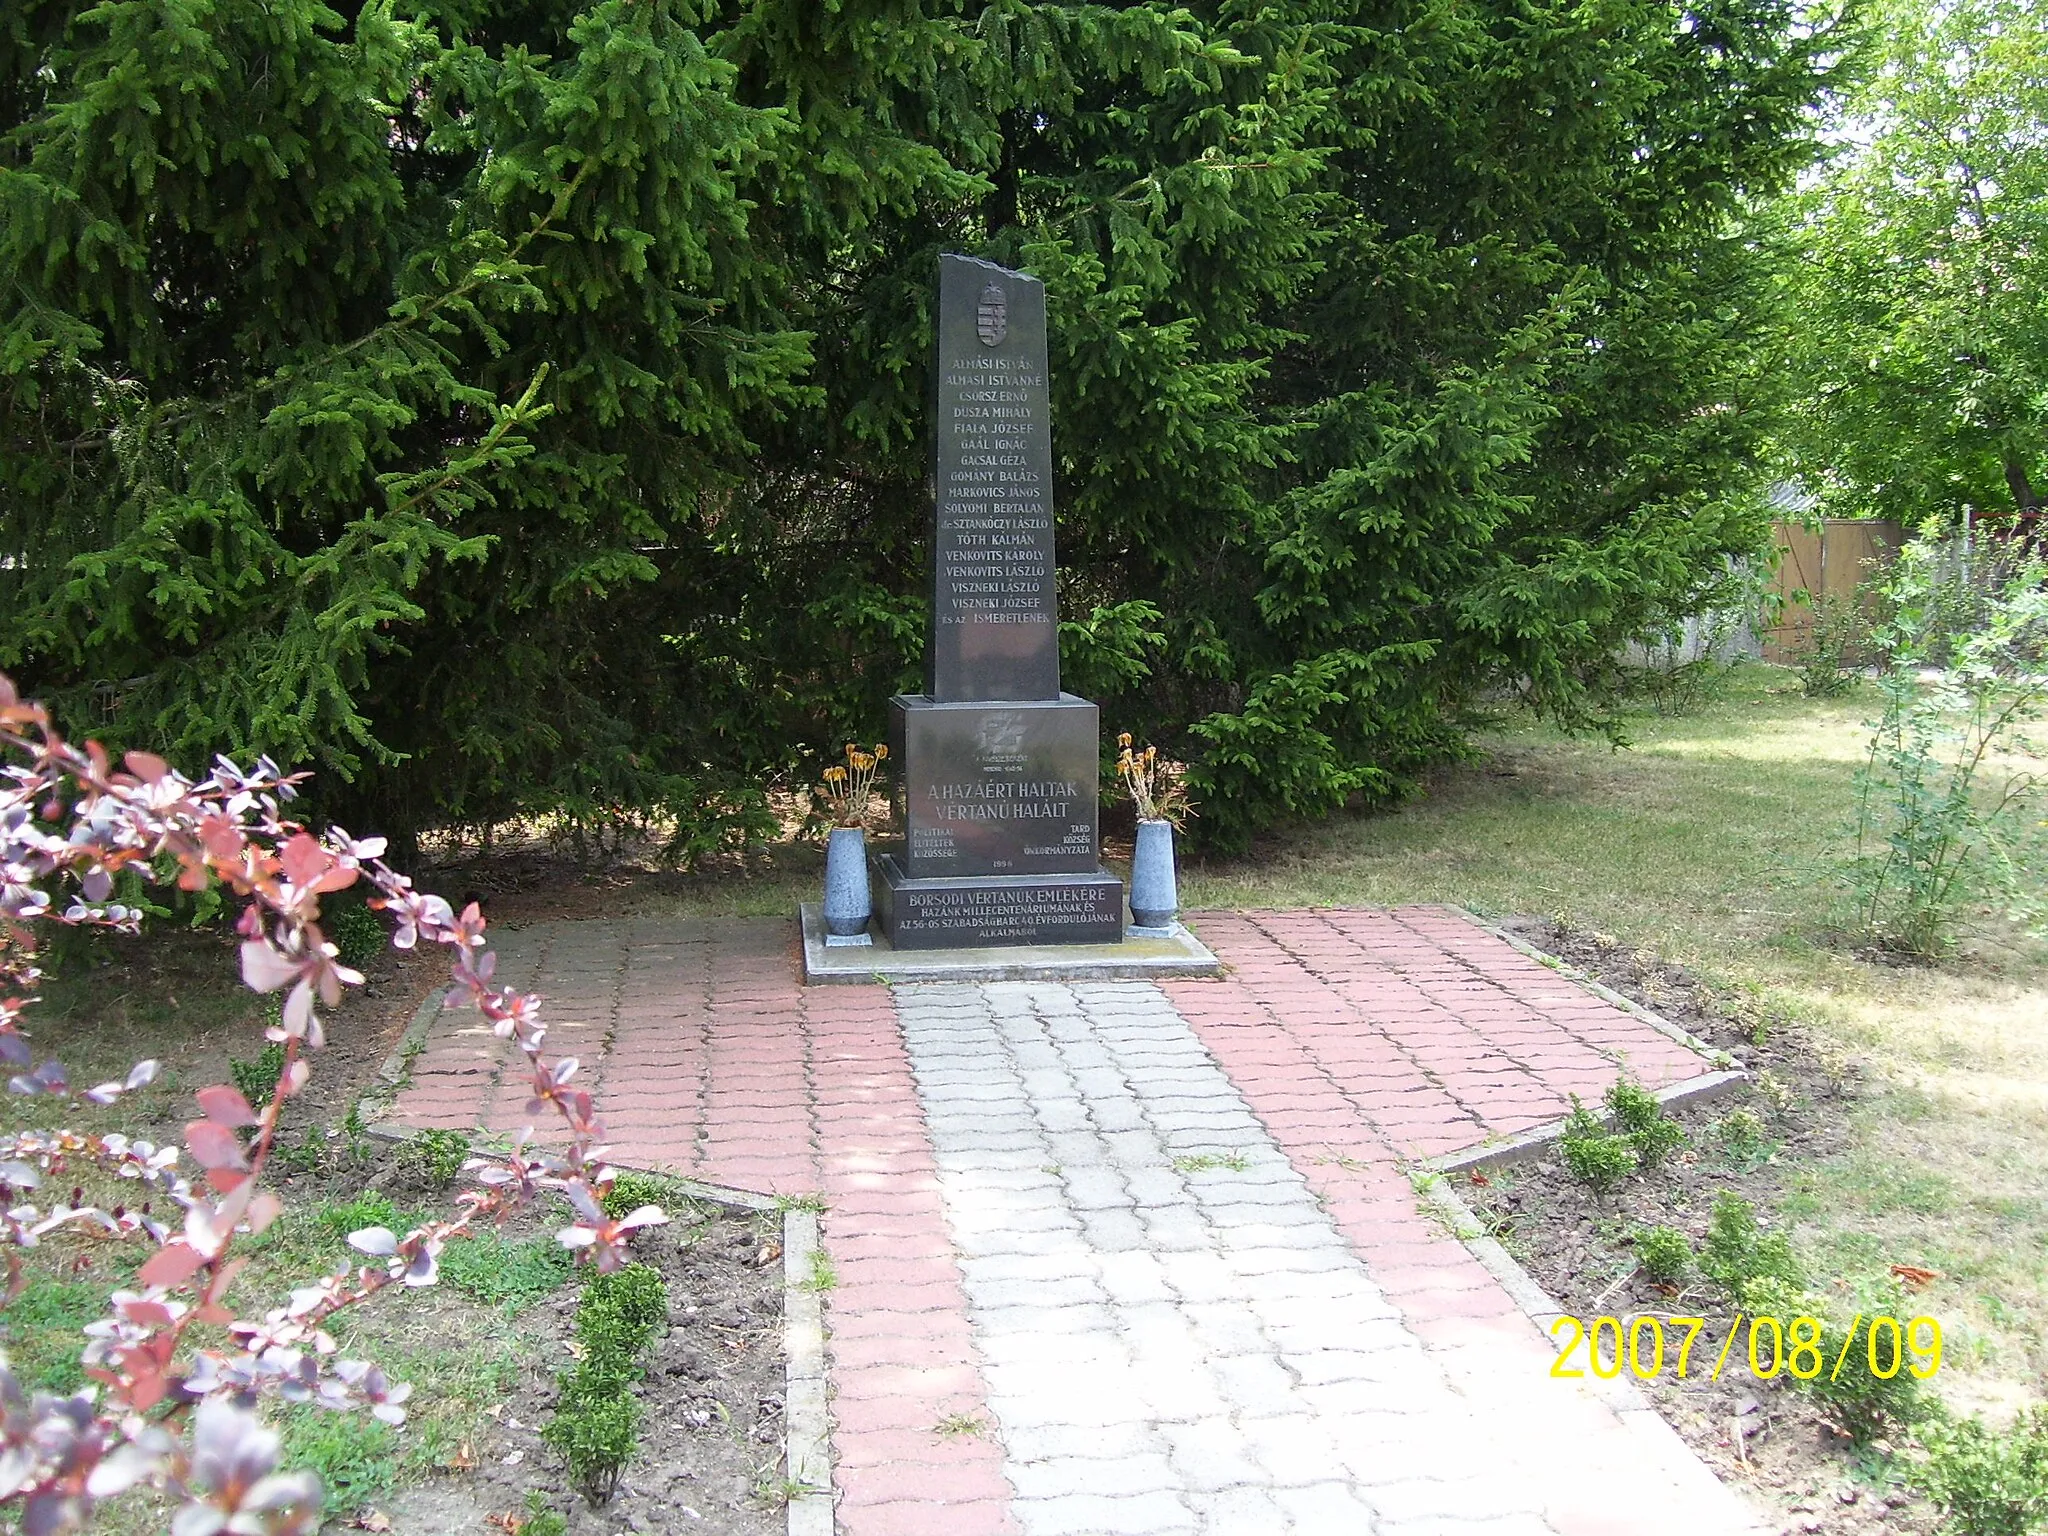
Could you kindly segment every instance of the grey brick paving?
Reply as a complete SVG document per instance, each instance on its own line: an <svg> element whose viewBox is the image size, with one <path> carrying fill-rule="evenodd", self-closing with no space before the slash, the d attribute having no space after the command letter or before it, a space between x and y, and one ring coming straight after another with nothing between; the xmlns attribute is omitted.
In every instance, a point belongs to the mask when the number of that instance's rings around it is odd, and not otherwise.
<svg viewBox="0 0 2048 1536"><path fill-rule="evenodd" d="M900 987L896 1006L922 1106L1018 1527L1030 1536L1617 1536L1633 1509L1652 1508L1673 1536L1734 1536L1755 1526L1667 1429L1588 1398L1566 1413L1542 1372L1543 1350L1518 1334L1520 1371L1481 1344L1424 1345L1189 1025L1152 984L999 983Z"/></svg>
<svg viewBox="0 0 2048 1536"><path fill-rule="evenodd" d="M1464 1448L1482 1442L1471 1405L1448 1382L1191 1031L1154 987L1021 983L899 988L898 1011L928 1123L989 1393L1015 1494L1012 1510L1026 1536L1249 1536L1261 1532L1348 1536L1436 1526L1511 1536L1549 1534L1534 1498L1463 1476L1456 1462L1387 1455L1388 1427L1398 1424L1402 1443Z"/></svg>

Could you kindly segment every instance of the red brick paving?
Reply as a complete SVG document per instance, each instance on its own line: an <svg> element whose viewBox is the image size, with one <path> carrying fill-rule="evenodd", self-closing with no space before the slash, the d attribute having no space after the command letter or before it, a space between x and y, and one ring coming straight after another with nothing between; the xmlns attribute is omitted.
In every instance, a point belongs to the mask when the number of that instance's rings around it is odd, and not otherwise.
<svg viewBox="0 0 2048 1536"><path fill-rule="evenodd" d="M1591 1103L1613 1082L1621 1063L1641 1082L1657 1088L1711 1071L1709 1062L1637 1017L1589 993L1451 909L1405 908L1392 911L1310 911L1200 914L1192 924L1229 968L1221 980L1166 982L1164 989L1325 1206L1410 1327L1476 1395L1546 1378L1549 1352L1507 1292L1439 1222L1422 1214L1406 1169L1414 1160L1458 1152L1562 1116L1574 1091ZM1601 1489L1550 1516L1566 1536L1602 1536L1617 1529L1615 1489ZM1534 1412L1573 1417L1586 1435L1613 1434L1613 1421L1590 1401L1552 1395Z"/></svg>
<svg viewBox="0 0 2048 1536"><path fill-rule="evenodd" d="M1462 914L1443 908L1404 908L1393 911L1351 910L1199 914L1193 924L1231 970L1222 980L1168 982L1167 993L1249 1094L1257 1087L1260 1111L1289 1109L1297 1141L1316 1128L1356 1127L1391 1153L1418 1159L1448 1154L1529 1129L1563 1114L1573 1091L1590 1100L1606 1090L1621 1064L1651 1088L1699 1075L1708 1068L1695 1052L1518 951ZM1310 1102L1323 1113L1314 1125L1300 1116Z"/></svg>

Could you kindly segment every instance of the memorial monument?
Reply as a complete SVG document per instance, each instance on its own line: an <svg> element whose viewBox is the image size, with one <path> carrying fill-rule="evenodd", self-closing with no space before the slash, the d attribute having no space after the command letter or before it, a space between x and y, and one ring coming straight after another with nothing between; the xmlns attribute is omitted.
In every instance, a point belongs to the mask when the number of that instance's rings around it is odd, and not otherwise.
<svg viewBox="0 0 2048 1536"><path fill-rule="evenodd" d="M874 859L882 931L896 949L1120 942L1124 935L1124 884L1099 864L1099 712L1093 703L1062 691L1059 682L1045 292L1039 279L972 258L941 255L933 380L932 599L924 693L891 700L889 734L904 847Z"/></svg>

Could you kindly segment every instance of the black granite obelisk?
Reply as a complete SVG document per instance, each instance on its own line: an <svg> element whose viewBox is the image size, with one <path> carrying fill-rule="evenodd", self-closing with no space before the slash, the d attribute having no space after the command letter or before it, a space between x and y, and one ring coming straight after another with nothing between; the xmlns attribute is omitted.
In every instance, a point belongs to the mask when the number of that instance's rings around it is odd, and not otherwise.
<svg viewBox="0 0 2048 1536"><path fill-rule="evenodd" d="M1098 811L1099 720L1096 705L1060 690L1059 682L1044 286L1036 278L971 258L942 254L933 392L933 584L926 693L892 699L889 731L906 846L876 857L882 928L896 948L1119 942L1123 936L1123 884L1100 866Z"/></svg>

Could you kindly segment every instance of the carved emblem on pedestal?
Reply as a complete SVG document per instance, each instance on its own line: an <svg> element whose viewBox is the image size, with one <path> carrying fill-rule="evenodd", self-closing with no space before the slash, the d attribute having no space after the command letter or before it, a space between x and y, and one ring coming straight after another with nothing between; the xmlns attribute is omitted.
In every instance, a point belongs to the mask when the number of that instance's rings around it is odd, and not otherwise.
<svg viewBox="0 0 2048 1536"><path fill-rule="evenodd" d="M982 718L977 733L977 747L981 759L1008 759L1021 753L1024 744L1025 722L1021 712L991 710Z"/></svg>
<svg viewBox="0 0 2048 1536"><path fill-rule="evenodd" d="M1007 338L1007 299L1002 287L991 281L981 290L976 313L977 333L984 346L990 348L998 347Z"/></svg>

